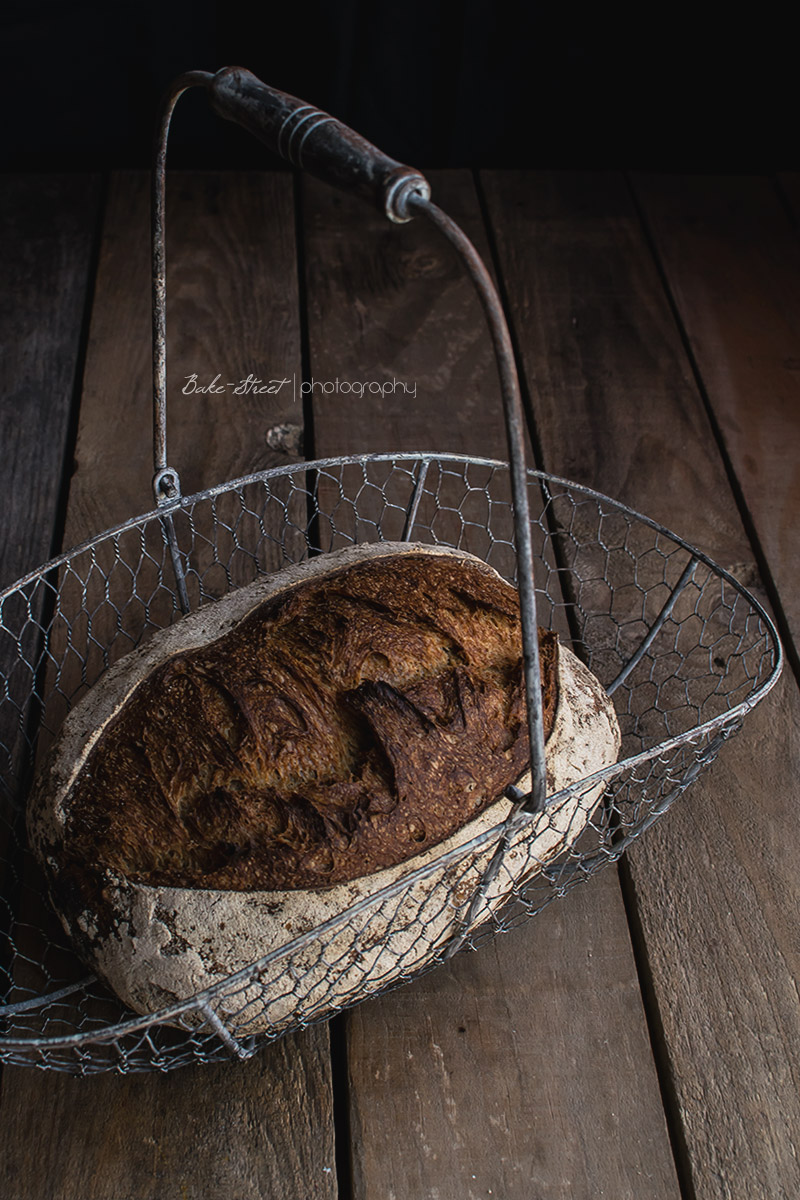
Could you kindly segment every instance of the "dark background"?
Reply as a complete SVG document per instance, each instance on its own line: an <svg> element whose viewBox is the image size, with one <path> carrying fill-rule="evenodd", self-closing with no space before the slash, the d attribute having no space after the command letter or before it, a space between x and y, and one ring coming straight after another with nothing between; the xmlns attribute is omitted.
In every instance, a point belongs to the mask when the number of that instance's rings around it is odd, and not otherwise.
<svg viewBox="0 0 800 1200"><path fill-rule="evenodd" d="M190 67L211 70L234 63L338 116L397 158L421 166L621 167L670 170L755 171L792 168L797 164L797 75L793 38L776 10L763 7L736 15L732 6L610 8L602 4L492 3L488 0L322 0L267 2L253 8L222 0L138 0L30 3L18 0L3 6L0 70L6 119L5 169L73 169L147 166L158 99L169 80ZM209 113L205 96L191 94L179 105L171 141L172 166L241 167L272 165L274 161L253 138Z"/></svg>

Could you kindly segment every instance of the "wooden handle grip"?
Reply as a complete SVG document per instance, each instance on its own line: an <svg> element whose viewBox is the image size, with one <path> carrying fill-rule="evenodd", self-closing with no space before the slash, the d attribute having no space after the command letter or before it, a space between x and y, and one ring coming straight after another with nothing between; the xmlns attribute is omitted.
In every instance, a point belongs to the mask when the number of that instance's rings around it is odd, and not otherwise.
<svg viewBox="0 0 800 1200"><path fill-rule="evenodd" d="M355 192L374 202L394 222L405 222L412 218L407 202L411 192L430 198L430 185L419 172L390 158L340 121L297 98L269 87L243 67L226 67L214 75L209 84L212 108L222 117L240 124L287 161L341 189Z"/></svg>

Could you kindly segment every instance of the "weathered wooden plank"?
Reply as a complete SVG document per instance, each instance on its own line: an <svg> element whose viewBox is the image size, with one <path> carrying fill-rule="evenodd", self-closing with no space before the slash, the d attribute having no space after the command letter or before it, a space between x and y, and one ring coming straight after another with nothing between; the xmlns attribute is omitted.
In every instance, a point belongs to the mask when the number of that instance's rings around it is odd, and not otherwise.
<svg viewBox="0 0 800 1200"><path fill-rule="evenodd" d="M285 452L271 448L266 438L275 424L296 420L299 410L288 384L276 395L237 394L229 387L252 374L264 380L297 369L299 350L290 179L255 173L207 175L181 172L169 178L167 196L169 460L180 472L184 495L287 460ZM84 531L96 532L152 507L151 365L149 335L149 243L146 176L122 172L114 177L111 199L114 207L104 238L100 277L108 284L101 303L95 303L88 350L91 368L86 374L82 404L83 419L79 429L65 541L69 545ZM224 393L183 393L194 373L200 388L219 376ZM130 311L135 287L137 309Z"/></svg>
<svg viewBox="0 0 800 1200"><path fill-rule="evenodd" d="M439 1195L443 1197L592 1197L611 1179L618 1197L678 1195L642 1024L642 1000L629 949L629 936L613 872L607 872L544 911L531 922L389 996L356 1008L350 1020L349 1058L356 1197ZM395 1131L391 1146L384 1137L387 1127Z"/></svg>
<svg viewBox="0 0 800 1200"><path fill-rule="evenodd" d="M800 601L795 584L800 570L800 461L797 436L800 395L800 242L770 180L758 177L673 177L637 175L635 186L668 281L756 533L777 586L796 645L800 643Z"/></svg>
<svg viewBox="0 0 800 1200"><path fill-rule="evenodd" d="M158 1074L84 1080L14 1068L6 1071L1 1108L4 1187L18 1197L136 1195L331 1197L335 1191L328 1035L323 1026L266 1049L250 1062L215 1068L188 1068L166 1078ZM185 492L287 459L266 444L271 427L297 419L291 396L182 394L185 378L195 372L202 384L218 373L224 381L296 371L299 364L299 336L291 181L286 176L252 175L186 175L171 180L167 229L170 270L170 458L182 473ZM151 505L148 198L146 176L123 174L113 180L98 275L65 540L69 545ZM47 1130L56 1122L59 1134L37 1144L30 1130Z"/></svg>
<svg viewBox="0 0 800 1200"><path fill-rule="evenodd" d="M796 984L800 961L795 919L798 900L796 814L800 765L800 705L795 680L788 674L725 750L711 770L629 856L629 865L678 1101L698 1200L794 1196L800 1186L796 1149L800 1116L797 1087L800 1016Z"/></svg>
<svg viewBox="0 0 800 1200"><path fill-rule="evenodd" d="M677 1187L617 879L608 872L481 953L467 956L404 989L358 1007L347 1023L354 1190L361 1199L437 1195L441 1200L492 1195L513 1197L675 1196ZM384 449L434 449L506 457L496 374L480 308L450 251L421 221L393 230L361 204L309 182L304 193L311 375L315 380L401 380L416 386L416 395L397 390L385 397L345 395L313 398L314 443L317 455ZM484 254L488 253L474 189L465 173L434 176L436 200L469 230Z"/></svg>
<svg viewBox="0 0 800 1200"><path fill-rule="evenodd" d="M99 200L100 181L97 175L6 176L0 198L0 268L2 272L3 296L0 311L0 346L2 350L3 400L0 410L0 443L3 447L3 471L0 486L4 531L0 585L4 587L46 560L50 552L80 342Z"/></svg>
<svg viewBox="0 0 800 1200"><path fill-rule="evenodd" d="M800 710L795 682L789 677L689 793L626 857L643 935L642 957L652 984L655 1026L660 1029L687 1177L698 1199L795 1195L800 1185L796 1144L800 1115L797 1086L800 1015L795 984L800 964L793 919L798 903L797 773L800 760ZM663 521L749 580L757 579L752 555L656 269L626 187L617 176L516 174L486 176L487 197L548 469L588 483Z"/></svg>
<svg viewBox="0 0 800 1200"><path fill-rule="evenodd" d="M76 372L79 367L82 334L100 200L100 178L94 175L7 176L0 198L0 262L3 287L0 326L2 354L3 399L0 409L0 444L3 448L3 471L0 489L3 517L3 541L0 550L0 587L5 587L49 558L56 529L56 507L62 480ZM4 634L0 636L0 666L4 679L0 737L3 780L16 773L27 753L18 713L26 714L31 692L31 676L18 662L16 642ZM24 645L32 654L40 647L42 638L33 631ZM32 597L32 617L42 617L42 595ZM0 619L11 626L17 613L8 604Z"/></svg>
<svg viewBox="0 0 800 1200"><path fill-rule="evenodd" d="M96 1076L90 1079L66 1079L48 1072L9 1070L4 1087L4 1161L1 1176L4 1196L14 1200L78 1197L150 1198L183 1197L213 1200L301 1197L305 1200L327 1200L336 1194L329 1093L329 1053L324 1035L283 1039L248 1062L186 1068L166 1075Z"/></svg>
<svg viewBox="0 0 800 1200"><path fill-rule="evenodd" d="M50 557L57 531L57 504L70 438L70 417L81 349L100 203L101 181L96 175L7 176L0 199L0 261L3 290L0 318L3 400L0 409L0 442L3 448L3 476L0 485L4 534L0 554L0 586L6 586ZM13 876L8 863L18 861L18 780L29 767L30 749L27 736L31 713L33 674L18 652L16 620L32 618L21 645L32 660L42 651L43 637L35 622L43 618L45 598L41 591L30 594L24 606L8 600L0 616L4 628L0 638L0 779L0 878L6 887ZM6 991L6 970L10 967L9 909L2 903L0 922L1 993Z"/></svg>

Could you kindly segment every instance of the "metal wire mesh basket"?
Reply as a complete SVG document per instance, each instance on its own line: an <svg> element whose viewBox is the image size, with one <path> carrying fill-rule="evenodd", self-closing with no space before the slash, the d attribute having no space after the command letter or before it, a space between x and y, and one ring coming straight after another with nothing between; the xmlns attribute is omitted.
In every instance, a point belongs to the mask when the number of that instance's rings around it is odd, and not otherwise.
<svg viewBox="0 0 800 1200"><path fill-rule="evenodd" d="M662 526L587 488L523 467L519 431L509 420L511 463L435 453L351 456L263 471L184 499L157 438L156 510L100 535L30 574L0 596L0 664L3 678L0 817L0 981L0 1056L6 1061L83 1073L159 1069L252 1054L258 1046L401 983L531 916L620 855L693 781L780 675L781 649L774 627L758 602L728 573ZM551 796L518 796L509 817L426 865L403 874L194 997L146 1017L132 1015L80 962L46 901L41 873L25 842L25 803L33 774L69 710L120 657L184 614L289 563L356 543L411 540L477 553L523 593L528 574L533 622L559 630L613 696L623 740L619 762ZM156 175L156 413L163 415L163 233L158 217L164 158ZM292 141L299 101L282 112L272 142ZM168 100L162 150L172 105L184 86L213 79L199 74L178 80ZM514 398L513 362L500 357L505 392ZM532 744L542 715L529 693ZM428 198L417 193L414 203L422 212Z"/></svg>

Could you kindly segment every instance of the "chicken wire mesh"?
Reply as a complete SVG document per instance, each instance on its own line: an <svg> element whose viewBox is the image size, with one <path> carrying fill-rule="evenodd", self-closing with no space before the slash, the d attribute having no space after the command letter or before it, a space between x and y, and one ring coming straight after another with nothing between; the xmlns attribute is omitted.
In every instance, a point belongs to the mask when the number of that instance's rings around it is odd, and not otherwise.
<svg viewBox="0 0 800 1200"><path fill-rule="evenodd" d="M0 898L0 1056L6 1061L82 1073L159 1069L252 1054L259 1046L417 976L463 947L472 948L515 926L619 856L691 783L779 676L782 652L772 624L758 603L735 579L669 531L604 496L536 471L528 475L538 620L571 645L612 695L623 738L619 762L549 797L546 812L514 816L359 900L202 993L147 1017L134 1016L80 963L46 899L43 877L25 842L25 800L37 766L70 709L121 656L182 616L172 559L175 549L192 609L291 563L355 543L410 540L471 551L515 584L518 570L508 465L464 456L387 454L341 458L266 471L172 503L100 536L32 573L0 597L1 737Z"/></svg>

